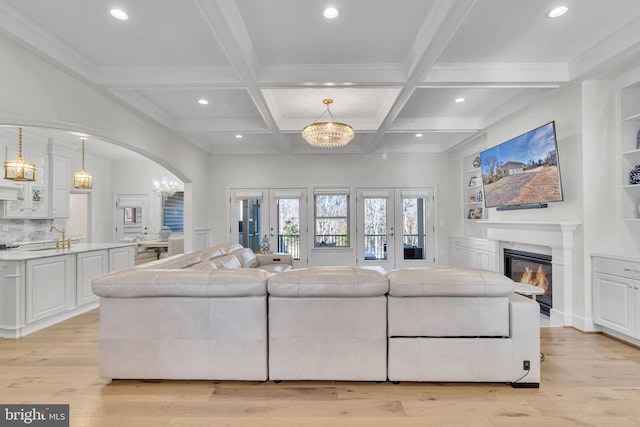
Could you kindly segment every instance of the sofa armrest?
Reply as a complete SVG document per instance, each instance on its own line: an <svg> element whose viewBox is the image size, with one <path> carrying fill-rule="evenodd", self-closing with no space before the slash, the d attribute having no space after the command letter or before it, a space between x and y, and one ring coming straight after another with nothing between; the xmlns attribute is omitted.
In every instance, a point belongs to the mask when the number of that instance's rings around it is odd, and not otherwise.
<svg viewBox="0 0 640 427"><path fill-rule="evenodd" d="M523 361L528 360L530 363L530 370L527 375L522 381L526 383L540 383L540 312L539 305L536 301L521 295L515 293L509 296L510 316L510 334L513 343L512 354L514 378L518 378L526 373L523 369Z"/></svg>
<svg viewBox="0 0 640 427"><path fill-rule="evenodd" d="M290 254L280 253L259 254L255 254L260 266L275 264L284 264L293 265L292 258Z"/></svg>

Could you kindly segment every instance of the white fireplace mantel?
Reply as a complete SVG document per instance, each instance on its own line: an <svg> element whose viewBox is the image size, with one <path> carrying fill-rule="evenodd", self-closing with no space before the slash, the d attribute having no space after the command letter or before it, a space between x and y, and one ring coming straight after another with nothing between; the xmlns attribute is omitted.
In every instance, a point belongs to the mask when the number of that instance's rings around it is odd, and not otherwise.
<svg viewBox="0 0 640 427"><path fill-rule="evenodd" d="M498 242L500 250L499 256L503 258L503 250L511 244L528 245L550 248L552 259L553 291L553 306L550 313L552 322L566 326L571 326L573 313L572 302L573 276L573 254L575 235L581 223L576 221L500 221L485 220L477 222L485 227L487 239ZM504 267L501 262L501 272L504 272Z"/></svg>

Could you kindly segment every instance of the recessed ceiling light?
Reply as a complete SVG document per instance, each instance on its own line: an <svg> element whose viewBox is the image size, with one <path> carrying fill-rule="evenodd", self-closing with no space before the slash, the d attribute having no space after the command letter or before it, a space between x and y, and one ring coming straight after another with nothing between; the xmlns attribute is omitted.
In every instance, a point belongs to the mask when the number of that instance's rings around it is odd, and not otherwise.
<svg viewBox="0 0 640 427"><path fill-rule="evenodd" d="M244 136L240 134L236 134L235 137L237 139L242 139L243 137Z"/></svg>
<svg viewBox="0 0 640 427"><path fill-rule="evenodd" d="M121 20L126 20L129 18L128 17L127 13L122 10L118 9L112 9L110 12L111 15L115 18Z"/></svg>
<svg viewBox="0 0 640 427"><path fill-rule="evenodd" d="M323 13L323 16L328 19L332 19L336 18L339 14L338 10L336 8L330 7L328 8L326 8Z"/></svg>
<svg viewBox="0 0 640 427"><path fill-rule="evenodd" d="M416 133L415 136L418 137L418 138L423 136L423 134L421 133Z"/></svg>
<svg viewBox="0 0 640 427"><path fill-rule="evenodd" d="M555 18L559 17L563 15L568 11L568 7L564 6L560 6L553 9L549 12L548 11L547 17L551 18Z"/></svg>
<svg viewBox="0 0 640 427"><path fill-rule="evenodd" d="M198 100L198 103L202 105L208 105L209 101L203 98L202 98Z"/></svg>
<svg viewBox="0 0 640 427"><path fill-rule="evenodd" d="M459 97L455 99L456 104L457 103L461 103L466 101L467 100L463 97Z"/></svg>

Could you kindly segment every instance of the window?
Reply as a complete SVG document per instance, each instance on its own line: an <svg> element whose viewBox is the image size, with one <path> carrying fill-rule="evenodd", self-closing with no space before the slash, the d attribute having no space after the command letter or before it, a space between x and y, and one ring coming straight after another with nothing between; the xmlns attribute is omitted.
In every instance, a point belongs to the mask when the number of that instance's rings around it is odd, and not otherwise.
<svg viewBox="0 0 640 427"><path fill-rule="evenodd" d="M184 232L184 192L180 191L171 196L167 197L163 205L163 224L168 226L172 232Z"/></svg>
<svg viewBox="0 0 640 427"><path fill-rule="evenodd" d="M337 193L315 193L315 247L349 247L349 195Z"/></svg>

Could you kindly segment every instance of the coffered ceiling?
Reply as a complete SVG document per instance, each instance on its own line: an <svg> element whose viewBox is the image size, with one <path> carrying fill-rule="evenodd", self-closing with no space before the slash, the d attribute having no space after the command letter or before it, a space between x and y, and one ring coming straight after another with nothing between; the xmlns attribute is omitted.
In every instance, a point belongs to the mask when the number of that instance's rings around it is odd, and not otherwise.
<svg viewBox="0 0 640 427"><path fill-rule="evenodd" d="M300 136L301 129L324 112L323 98L334 98L331 110L337 120L351 124L357 132L354 140L340 151L359 153L418 153L447 151L472 137L486 127L564 85L587 78L595 78L621 64L640 66L640 18L639 0L475 0L269 0L0 0L0 34L102 91L107 92L211 153L314 153L327 151L310 147ZM545 14L560 3L570 8L565 15L551 20ZM125 11L130 19L120 22L108 12L116 7ZM336 19L323 18L323 10L331 5L340 12ZM208 105L197 103L206 98Z"/></svg>

